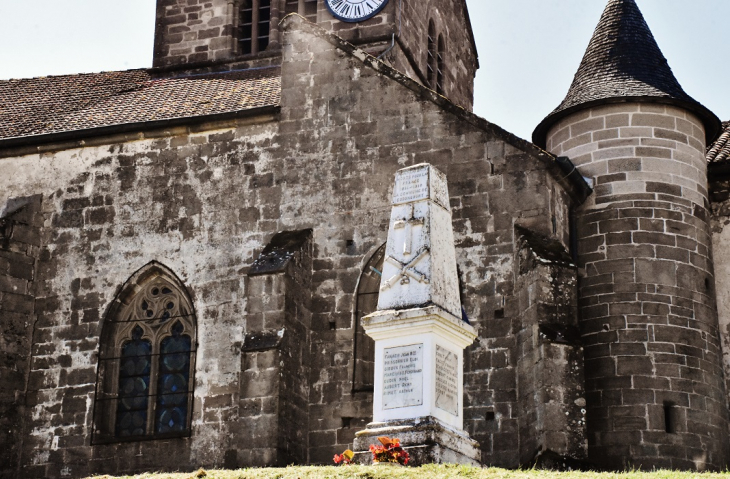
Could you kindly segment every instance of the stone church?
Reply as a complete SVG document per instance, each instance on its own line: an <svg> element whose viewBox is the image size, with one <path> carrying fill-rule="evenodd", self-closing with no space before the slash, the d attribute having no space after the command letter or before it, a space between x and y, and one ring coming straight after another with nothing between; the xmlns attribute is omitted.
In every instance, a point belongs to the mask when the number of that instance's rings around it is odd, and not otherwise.
<svg viewBox="0 0 730 479"><path fill-rule="evenodd" d="M158 0L154 65L149 69L1 81L0 90L0 477L54 478L158 470L330 463L373 418L374 348L360 321L376 309L395 171L428 162L447 176L463 313L479 337L464 353L463 427L480 446L482 464L509 468L550 459L615 470L627 467L720 470L730 465L728 386L730 358L730 127L681 89L634 0L610 0L564 101L538 125L530 143L471 113L474 75L480 66L465 0Z"/></svg>

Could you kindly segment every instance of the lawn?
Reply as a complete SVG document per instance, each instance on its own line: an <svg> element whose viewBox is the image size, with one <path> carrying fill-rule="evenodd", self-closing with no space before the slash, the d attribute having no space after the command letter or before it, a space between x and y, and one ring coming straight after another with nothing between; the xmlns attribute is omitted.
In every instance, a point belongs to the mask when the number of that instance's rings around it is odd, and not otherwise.
<svg viewBox="0 0 730 479"><path fill-rule="evenodd" d="M509 470L493 468L479 468L451 465L428 465L416 468L385 465L379 466L364 466L355 465L336 467L301 467L273 468L256 468L233 470L199 470L194 472L178 473L149 473L131 476L94 476L94 479L276 479L370 479L385 478L408 479L443 479L457 477L475 479L730 479L730 474L681 472L672 471L608 473L586 472L554 472L542 470Z"/></svg>

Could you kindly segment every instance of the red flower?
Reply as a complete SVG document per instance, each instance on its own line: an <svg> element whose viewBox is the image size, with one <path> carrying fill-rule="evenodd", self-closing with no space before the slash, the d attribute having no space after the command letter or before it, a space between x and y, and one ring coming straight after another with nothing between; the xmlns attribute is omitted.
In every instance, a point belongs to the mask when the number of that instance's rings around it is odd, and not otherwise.
<svg viewBox="0 0 730 479"><path fill-rule="evenodd" d="M408 453L401 447L399 439L392 439L384 436L377 438L382 445L378 446L374 445L370 445L370 450L373 455L373 461L378 462L383 462L398 463L403 465L407 464L410 458Z"/></svg>
<svg viewBox="0 0 730 479"><path fill-rule="evenodd" d="M339 464L343 462L346 464L351 464L354 457L354 452L348 449L341 454L335 454L333 459L336 464Z"/></svg>

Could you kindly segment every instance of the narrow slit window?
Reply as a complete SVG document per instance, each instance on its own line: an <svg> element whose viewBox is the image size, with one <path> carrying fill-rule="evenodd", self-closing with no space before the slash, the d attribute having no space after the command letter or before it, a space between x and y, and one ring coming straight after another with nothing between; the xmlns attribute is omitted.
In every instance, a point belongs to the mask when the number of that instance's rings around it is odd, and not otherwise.
<svg viewBox="0 0 730 479"><path fill-rule="evenodd" d="M271 7L271 0L259 0L260 4L259 5L258 32L258 52L264 51L268 47L270 40L270 29Z"/></svg>
<svg viewBox="0 0 730 479"><path fill-rule="evenodd" d="M436 85L436 91L440 94L444 94L445 90L444 80L445 74L445 43L443 37L443 35L439 35L438 40L437 56Z"/></svg>
<svg viewBox="0 0 730 479"><path fill-rule="evenodd" d="M271 0L242 0L240 4L237 36L238 40L238 53L243 55L254 54L264 51L270 44L270 29L272 7ZM291 7L288 1L286 4L287 11Z"/></svg>
<svg viewBox="0 0 730 479"><path fill-rule="evenodd" d="M427 48L427 63L426 67L427 71L427 82L429 87L435 88L437 63L436 58L437 54L436 47L436 36L434 22L431 20L428 27Z"/></svg>
<svg viewBox="0 0 730 479"><path fill-rule="evenodd" d="M664 415L665 429L666 433L673 434L676 432L675 418L674 409L675 409L674 404L665 401L664 406Z"/></svg>
<svg viewBox="0 0 730 479"><path fill-rule="evenodd" d="M244 0L241 7L239 25L239 52L242 54L248 54L253 53L253 42L252 40L254 36L253 9L253 0Z"/></svg>

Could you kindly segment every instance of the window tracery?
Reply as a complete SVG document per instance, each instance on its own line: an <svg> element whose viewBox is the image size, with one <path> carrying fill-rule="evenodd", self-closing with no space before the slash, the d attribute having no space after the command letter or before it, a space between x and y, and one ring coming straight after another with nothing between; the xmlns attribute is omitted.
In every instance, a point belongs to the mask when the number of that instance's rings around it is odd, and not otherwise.
<svg viewBox="0 0 730 479"><path fill-rule="evenodd" d="M196 330L194 313L190 299L181 284L171 275L167 274L159 267L153 266L128 283L110 308L101 337L94 420L94 439L95 443L125 440L138 440L189 435L190 426L195 356Z"/></svg>

